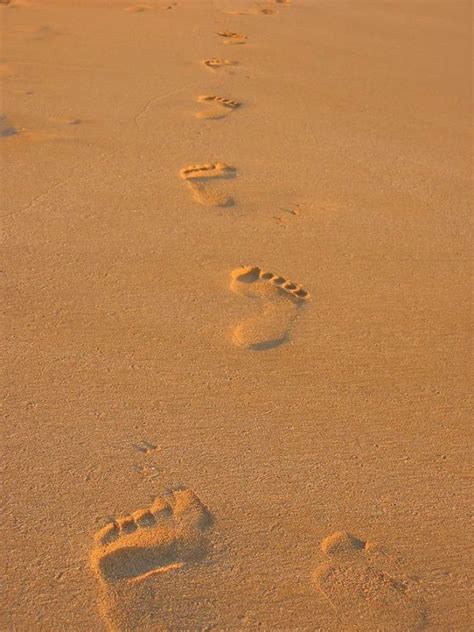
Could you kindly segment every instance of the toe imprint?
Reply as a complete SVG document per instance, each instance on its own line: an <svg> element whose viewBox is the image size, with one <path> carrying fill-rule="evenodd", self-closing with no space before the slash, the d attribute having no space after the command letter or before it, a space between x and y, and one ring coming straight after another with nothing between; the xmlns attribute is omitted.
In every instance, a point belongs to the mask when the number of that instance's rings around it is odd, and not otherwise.
<svg viewBox="0 0 474 632"><path fill-rule="evenodd" d="M238 65L239 62L226 59L214 58L203 60L203 64L208 67L212 69L218 69L224 66L231 66Z"/></svg>
<svg viewBox="0 0 474 632"><path fill-rule="evenodd" d="M249 293L246 288L249 284L254 284L258 282L264 282L287 295L298 304L310 298L309 292L298 284L288 280L283 277L270 272L263 271L259 266L243 266L232 271L231 275L232 279L231 287L236 293L245 294Z"/></svg>
<svg viewBox="0 0 474 632"><path fill-rule="evenodd" d="M230 166L225 163L219 162L215 163L209 163L197 165L192 165L184 168L179 172L182 178L187 180L196 179L204 179L222 177L233 177L236 171L235 167Z"/></svg>
<svg viewBox="0 0 474 632"><path fill-rule="evenodd" d="M237 101L218 96L210 95L202 95L198 97L198 102L208 102L215 103L224 107L232 109L235 109L241 106L241 103Z"/></svg>

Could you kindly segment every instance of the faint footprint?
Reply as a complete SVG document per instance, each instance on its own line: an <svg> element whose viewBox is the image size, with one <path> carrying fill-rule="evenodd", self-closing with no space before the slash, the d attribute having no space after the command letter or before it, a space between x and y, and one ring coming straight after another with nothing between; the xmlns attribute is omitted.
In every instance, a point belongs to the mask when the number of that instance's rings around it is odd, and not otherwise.
<svg viewBox="0 0 474 632"><path fill-rule="evenodd" d="M213 523L211 514L194 492L188 489L181 489L156 499L150 508L140 509L131 514L117 519L99 531L96 535L90 559L91 567L99 582L100 592L98 604L101 613L112 629L116 629L114 620L121 619L133 610L126 602L133 593L128 593L128 589L155 575L183 569L203 559L207 553L209 543L205 533Z"/></svg>
<svg viewBox="0 0 474 632"><path fill-rule="evenodd" d="M236 45L241 44L245 44L248 39L246 35L240 34L235 32L227 31L220 31L216 33L224 39L224 44Z"/></svg>
<svg viewBox="0 0 474 632"><path fill-rule="evenodd" d="M280 226L286 228L288 224L288 216L297 216L301 215L301 208L300 204L295 203L291 203L284 207L279 207L278 211L282 211L282 214L272 216Z"/></svg>
<svg viewBox="0 0 474 632"><path fill-rule="evenodd" d="M203 64L207 67L213 70L217 70L223 67L228 66L233 66L238 65L239 62L226 59L214 58L211 58L203 60Z"/></svg>
<svg viewBox="0 0 474 632"><path fill-rule="evenodd" d="M328 557L328 561L320 565L313 574L313 580L317 588L337 613L341 629L348 630L387 632L411 632L424 629L427 619L422 600L407 580L401 578L401 572L392 559L378 546L361 540L345 532L336 532L324 539L321 544L321 550Z"/></svg>
<svg viewBox="0 0 474 632"><path fill-rule="evenodd" d="M298 314L299 309L309 300L309 293L301 286L273 273L264 271L256 266L243 266L231 271L231 290L237 294L259 301L261 310L257 314L245 320L234 329L233 338L235 344L244 348L254 350L263 350L276 347L288 340L291 326Z"/></svg>
<svg viewBox="0 0 474 632"><path fill-rule="evenodd" d="M192 165L182 169L179 174L186 182L193 195L193 198L200 204L207 206L218 206L223 207L232 206L234 202L233 198L215 184L217 180L234 178L236 174L236 169L224 163L218 162L198 165Z"/></svg>
<svg viewBox="0 0 474 632"><path fill-rule="evenodd" d="M201 103L205 103L213 107L207 111L199 112L194 116L201 119L213 119L222 118L226 116L236 109L240 107L241 103L233 100L218 96L208 95L201 95L197 97L197 101Z"/></svg>

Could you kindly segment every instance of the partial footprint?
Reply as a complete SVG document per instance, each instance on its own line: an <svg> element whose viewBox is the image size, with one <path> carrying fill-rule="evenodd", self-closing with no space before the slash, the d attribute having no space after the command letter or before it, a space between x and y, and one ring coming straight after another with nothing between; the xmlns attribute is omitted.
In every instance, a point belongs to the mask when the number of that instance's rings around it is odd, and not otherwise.
<svg viewBox="0 0 474 632"><path fill-rule="evenodd" d="M277 347L288 340L291 326L298 314L299 310L309 299L309 292L298 284L270 272L266 272L256 266L243 266L231 271L231 290L237 294L259 301L259 309L258 313L245 320L236 327L233 332L233 339L235 344L244 348L254 350L263 350Z"/></svg>
<svg viewBox="0 0 474 632"><path fill-rule="evenodd" d="M226 116L236 109L240 107L242 103L233 100L218 96L208 95L201 95L197 97L197 101L201 103L205 103L211 106L209 110L196 113L196 117L202 119L213 119L222 118Z"/></svg>
<svg viewBox="0 0 474 632"><path fill-rule="evenodd" d="M233 66L238 65L239 62L226 59L216 58L211 58L203 60L203 64L209 68L213 70L217 70L224 67L229 66Z"/></svg>
<svg viewBox="0 0 474 632"><path fill-rule="evenodd" d="M245 44L247 39L248 39L246 35L241 34L234 32L226 30L227 31L221 31L217 32L218 35L224 38L224 44L234 45Z"/></svg>
<svg viewBox="0 0 474 632"><path fill-rule="evenodd" d="M321 544L321 550L327 556L328 561L320 565L313 574L313 580L318 590L336 612L340 629L364 632L413 632L425 628L427 618L422 599L415 593L414 588L407 580L402 578L400 569L396 567L394 561L378 546L361 540L345 532L336 532L324 539Z"/></svg>
<svg viewBox="0 0 474 632"><path fill-rule="evenodd" d="M129 623L124 623L124 619L141 617L128 602L135 597L132 588L139 585L150 577L182 569L203 559L207 553L209 544L206 533L212 524L212 517L210 513L194 492L188 489L181 489L156 499L150 508L140 509L130 515L121 517L99 531L96 536L90 559L91 567L99 582L100 591L98 602L99 609L110 629L139 629ZM137 603L142 603L147 594L142 592L138 596Z"/></svg>
<svg viewBox="0 0 474 632"><path fill-rule="evenodd" d="M225 207L232 206L234 202L233 198L218 186L217 182L224 179L235 178L237 169L224 163L218 162L198 165L192 165L182 169L179 174L186 182L193 195L193 198L200 204L206 206L214 206Z"/></svg>

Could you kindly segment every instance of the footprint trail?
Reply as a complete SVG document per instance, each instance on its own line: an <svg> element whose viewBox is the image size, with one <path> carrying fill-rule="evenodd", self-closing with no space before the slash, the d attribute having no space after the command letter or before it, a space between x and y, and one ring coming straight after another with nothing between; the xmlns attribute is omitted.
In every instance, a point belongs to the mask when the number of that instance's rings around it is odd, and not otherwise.
<svg viewBox="0 0 474 632"><path fill-rule="evenodd" d="M297 316L301 307L305 305L309 298L309 292L300 285L271 272L267 272L256 266L242 266L232 271L230 288L234 293L258 302L258 308L257 312L236 326L233 332L233 340L236 345L247 349L259 351L274 348L288 341L291 327Z"/></svg>

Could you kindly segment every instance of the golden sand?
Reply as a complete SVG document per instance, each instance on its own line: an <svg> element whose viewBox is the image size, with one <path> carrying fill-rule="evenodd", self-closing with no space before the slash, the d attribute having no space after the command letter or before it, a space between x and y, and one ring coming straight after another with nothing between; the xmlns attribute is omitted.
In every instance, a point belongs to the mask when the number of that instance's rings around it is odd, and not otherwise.
<svg viewBox="0 0 474 632"><path fill-rule="evenodd" d="M470 480L469 370L470 54L470 3L466 1L346 0L14 0L0 3L2 42L0 127L3 233L5 395L3 581L2 631L239 631L332 632L461 631L470 629L468 528Z"/></svg>

